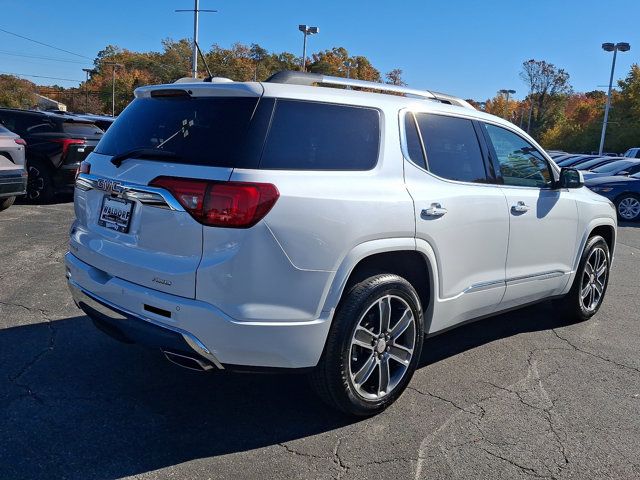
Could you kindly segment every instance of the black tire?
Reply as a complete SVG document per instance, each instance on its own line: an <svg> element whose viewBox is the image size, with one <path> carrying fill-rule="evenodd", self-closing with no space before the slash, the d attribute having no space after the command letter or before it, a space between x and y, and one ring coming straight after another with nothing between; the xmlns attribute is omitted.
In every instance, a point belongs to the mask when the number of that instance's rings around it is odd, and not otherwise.
<svg viewBox="0 0 640 480"><path fill-rule="evenodd" d="M636 195L632 193L627 193L620 196L621 197L616 198L615 203L617 215L619 220L624 221L636 221L640 219L640 209L638 209L633 217L628 216L633 213L629 207L625 208L623 212L628 212L630 213L621 214L622 205L626 203L630 203L636 206L640 204L640 196Z"/></svg>
<svg viewBox="0 0 640 480"><path fill-rule="evenodd" d="M41 160L37 159L27 161L28 169L28 176L27 193L26 197L29 202L42 204L50 202L53 198L54 194L54 190L52 178L52 171L51 167Z"/></svg>
<svg viewBox="0 0 640 480"><path fill-rule="evenodd" d="M381 412L397 399L409 383L417 367L420 357L424 336L424 321L419 297L412 285L402 277L391 274L380 274L368 278L357 284L344 294L336 313L329 333L322 358L310 376L312 387L327 404L350 415L359 416L369 416ZM369 347L352 346L352 340L358 326L364 323L370 314L375 319L374 308L378 308L378 318L383 317L381 303L389 299L389 324L387 340L380 338ZM389 392L380 393L380 385L376 394L381 398L365 398L359 391L366 389L368 380L364 380L357 388L352 378L351 370L353 363L358 361L355 351L362 351L362 359L367 358L363 363L378 362L371 372L377 371L379 386L383 381L382 364L386 365L386 378ZM413 354L402 363L394 359L393 355L401 341L410 343L413 338ZM410 325L406 330L394 329L408 313L409 308L413 317ZM398 336L397 344L393 338L393 330L406 332ZM393 315L401 316L400 320L393 321ZM368 378L375 380L374 374L370 372ZM381 322L379 332L384 337Z"/></svg>
<svg viewBox="0 0 640 480"><path fill-rule="evenodd" d="M583 252L575 278L574 278L572 287L568 294L555 302L564 318L568 323L585 321L595 315L599 309L605 296L609 280L610 266L610 253L608 245L603 237L596 235L589 238ZM601 290L597 299L594 304L588 308L585 305L585 301L592 303L587 300L583 301L582 294L587 290L590 296L593 288L594 297L599 291L592 286L589 290L586 283L594 285L594 279L587 270L587 264L591 261L596 250L601 250L604 254L604 262L606 262L604 270L604 279L602 284L598 283Z"/></svg>
<svg viewBox="0 0 640 480"><path fill-rule="evenodd" d="M14 204L16 197L12 196L13 197L9 197L0 199L0 211L2 211L7 209Z"/></svg>

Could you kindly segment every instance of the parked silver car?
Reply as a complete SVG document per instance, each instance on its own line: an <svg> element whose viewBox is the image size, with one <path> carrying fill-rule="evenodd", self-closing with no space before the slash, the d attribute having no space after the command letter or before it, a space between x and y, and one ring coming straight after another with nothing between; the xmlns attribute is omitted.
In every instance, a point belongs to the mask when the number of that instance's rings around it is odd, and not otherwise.
<svg viewBox="0 0 640 480"><path fill-rule="evenodd" d="M27 177L27 173L25 167L25 142L16 134L5 128L0 125L0 211L7 209L14 203L16 197L26 193Z"/></svg>

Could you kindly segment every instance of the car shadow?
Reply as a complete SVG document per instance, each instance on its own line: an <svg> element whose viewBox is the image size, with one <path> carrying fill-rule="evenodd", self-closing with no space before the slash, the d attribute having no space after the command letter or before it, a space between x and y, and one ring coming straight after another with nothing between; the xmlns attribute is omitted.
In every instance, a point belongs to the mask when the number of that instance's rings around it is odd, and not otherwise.
<svg viewBox="0 0 640 480"><path fill-rule="evenodd" d="M630 221L619 221L618 224L619 227L627 227L640 228L640 221L628 222Z"/></svg>
<svg viewBox="0 0 640 480"><path fill-rule="evenodd" d="M141 474L192 460L247 451L325 433L358 421L326 407L309 388L304 375L286 374L203 374L182 369L165 361L158 351L119 343L96 330L87 317L79 316L67 319L7 328L0 331L0 478L51 478L112 479ZM519 333L548 329L562 324L547 306L543 305L473 323L426 340L420 365L423 368L464 351Z"/></svg>
<svg viewBox="0 0 640 480"><path fill-rule="evenodd" d="M67 203L73 203L74 199L73 193L61 193L54 195L50 201L43 203L38 203L45 205L51 205ZM28 200L26 196L20 196L22 197L17 197L15 203L22 205L30 205L39 204L32 201Z"/></svg>

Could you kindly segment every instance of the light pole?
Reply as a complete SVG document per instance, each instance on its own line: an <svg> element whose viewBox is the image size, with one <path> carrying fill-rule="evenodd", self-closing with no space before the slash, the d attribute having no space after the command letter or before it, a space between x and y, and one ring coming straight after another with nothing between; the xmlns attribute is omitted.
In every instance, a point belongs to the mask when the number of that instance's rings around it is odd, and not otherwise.
<svg viewBox="0 0 640 480"><path fill-rule="evenodd" d="M213 10L199 9L199 0L194 0L194 9L179 9L174 12L194 12L194 29L192 49L192 77L197 78L198 49L199 20L199 12L217 12L217 10Z"/></svg>
<svg viewBox="0 0 640 480"><path fill-rule="evenodd" d="M319 27L316 26L300 25L298 27L301 32L303 32L303 54L302 58L301 71L306 71L306 45L307 35L313 35L319 33Z"/></svg>
<svg viewBox="0 0 640 480"><path fill-rule="evenodd" d="M88 113L88 86L89 74L94 72L94 70L93 69L83 68L82 70L86 73L85 90L85 113Z"/></svg>
<svg viewBox="0 0 640 480"><path fill-rule="evenodd" d="M506 120L508 109L508 103L510 94L515 94L516 92L515 90L509 89L502 89L498 91L500 92L499 93L506 95L506 100L504 109L503 116Z"/></svg>
<svg viewBox="0 0 640 480"><path fill-rule="evenodd" d="M347 79L351 79L350 73L352 68L356 68L358 67L358 63L352 60L348 60L344 62L343 63L343 64L346 69Z"/></svg>
<svg viewBox="0 0 640 480"><path fill-rule="evenodd" d="M608 117L610 108L612 85L617 54L618 51L625 52L630 51L630 44L625 42L620 42L616 44L610 43L602 43L602 49L608 52L614 51L609 84L602 129L599 150L599 154L601 157L603 153Z"/></svg>
<svg viewBox="0 0 640 480"><path fill-rule="evenodd" d="M105 65L112 65L113 68L112 73L112 117L115 117L115 88L116 72L116 68L121 67L125 66L124 65L119 63L113 62L104 62Z"/></svg>

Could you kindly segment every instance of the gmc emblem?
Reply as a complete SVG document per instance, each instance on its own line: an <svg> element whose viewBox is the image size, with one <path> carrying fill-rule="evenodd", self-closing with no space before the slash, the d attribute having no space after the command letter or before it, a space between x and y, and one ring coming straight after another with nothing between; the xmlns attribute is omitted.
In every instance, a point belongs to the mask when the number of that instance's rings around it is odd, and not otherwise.
<svg viewBox="0 0 640 480"><path fill-rule="evenodd" d="M114 180L108 179L98 179L97 183L96 185L98 189L103 190L110 193L122 193L122 184Z"/></svg>

